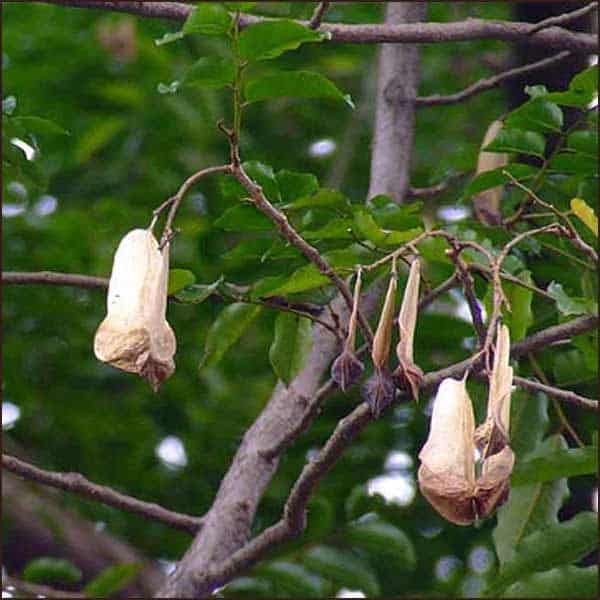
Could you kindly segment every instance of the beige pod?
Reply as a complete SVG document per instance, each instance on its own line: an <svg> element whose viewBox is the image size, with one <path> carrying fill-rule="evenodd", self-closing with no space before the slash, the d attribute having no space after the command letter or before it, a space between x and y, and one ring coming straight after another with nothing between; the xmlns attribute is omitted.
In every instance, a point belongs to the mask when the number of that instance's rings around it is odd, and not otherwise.
<svg viewBox="0 0 600 600"><path fill-rule="evenodd" d="M147 379L155 390L175 371L174 357L176 349L176 342L174 334L166 319L167 290L169 267L169 244L161 250L151 230L133 229L122 239L115 254L107 297L107 315L97 330L94 341L94 351L97 358L127 372L136 373Z"/></svg>

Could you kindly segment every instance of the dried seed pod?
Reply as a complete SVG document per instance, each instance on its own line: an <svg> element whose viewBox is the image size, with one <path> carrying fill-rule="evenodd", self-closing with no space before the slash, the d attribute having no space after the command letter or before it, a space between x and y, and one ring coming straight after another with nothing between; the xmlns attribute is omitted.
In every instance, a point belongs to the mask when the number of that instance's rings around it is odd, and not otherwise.
<svg viewBox="0 0 600 600"><path fill-rule="evenodd" d="M342 353L337 357L332 366L331 373L332 377L344 392L359 379L364 370L364 365L357 357L354 353L357 323L357 319L362 281L362 272L359 268L354 288L353 305L352 312L349 320L348 333Z"/></svg>
<svg viewBox="0 0 600 600"><path fill-rule="evenodd" d="M166 320L166 310L169 262L169 244L161 251L151 230L136 229L129 232L121 241L114 258L107 299L107 315L96 332L94 342L94 351L97 358L127 372L136 373L147 379L156 391L162 382L174 372L175 367L173 359L176 348L176 341L172 330Z"/></svg>
<svg viewBox="0 0 600 600"><path fill-rule="evenodd" d="M376 332L374 337L371 355L374 366L378 369L382 369L387 363L389 358L394 316L395 302L395 298L397 287L397 276L394 262L387 292Z"/></svg>
<svg viewBox="0 0 600 600"><path fill-rule="evenodd" d="M498 225L501 221L501 212L500 207L503 190L502 185L497 187L482 191L474 197L474 208L475 214L480 221L491 226ZM488 171L508 165L509 159L508 154L492 152L487 152L480 150L476 171L476 175ZM495 120L490 125L484 137L481 147L482 149L492 142L504 125L501 121Z"/></svg>
<svg viewBox="0 0 600 600"><path fill-rule="evenodd" d="M393 402L395 395L395 387L390 374L386 367L376 368L374 374L368 379L363 387L363 397L370 407L371 411L375 418L378 418L384 409Z"/></svg>
<svg viewBox="0 0 600 600"><path fill-rule="evenodd" d="M423 376L423 372L414 362L413 354L414 336L417 318L420 277L420 259L416 258L412 262L398 319L400 338L396 350L399 363L392 376L397 387L409 390L414 400L418 401L418 392Z"/></svg>

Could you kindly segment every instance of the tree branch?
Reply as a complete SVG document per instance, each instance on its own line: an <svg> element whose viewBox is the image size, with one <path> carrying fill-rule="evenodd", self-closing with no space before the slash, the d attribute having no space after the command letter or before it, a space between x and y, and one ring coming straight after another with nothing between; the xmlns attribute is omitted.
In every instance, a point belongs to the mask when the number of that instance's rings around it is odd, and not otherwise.
<svg viewBox="0 0 600 600"><path fill-rule="evenodd" d="M552 65L561 61L572 54L568 51L564 51L552 56L520 67L507 70L489 78L482 79L474 83L463 90L449 95L434 94L429 96L417 97L416 102L417 107L434 106L439 105L454 104L465 100L475 95L498 86L505 81Z"/></svg>
<svg viewBox="0 0 600 600"><path fill-rule="evenodd" d="M7 575L2 577L2 590L8 593L7 597L29 597L27 596L22 596L23 593L30 595L35 598L56 598L65 599L86 598L87 596L82 593L60 590L44 585L29 583Z"/></svg>
<svg viewBox="0 0 600 600"><path fill-rule="evenodd" d="M553 26L563 25L574 20L576 20L590 12L596 10L598 6L598 2L592 2L581 8L561 15L553 16L536 23L530 32L530 35L543 29Z"/></svg>
<svg viewBox="0 0 600 600"><path fill-rule="evenodd" d="M323 23L318 30L331 33L331 41L342 43L396 43L405 44L458 42L485 39L492 39L510 42L517 42L527 39L528 43L558 50L568 50L575 53L594 54L598 52L598 38L592 34L577 33L555 26L535 31L536 25L524 22L490 21L479 19L466 19L468 20L448 23L421 23L397 25L383 25L379 24L357 25ZM72 0L32 0L38 2L80 8L108 10L130 13L145 17L170 19L183 22L193 8L185 4L173 2L147 2ZM240 27L244 27L264 20L266 18L243 14L240 19ZM298 21L307 26L309 21Z"/></svg>
<svg viewBox="0 0 600 600"><path fill-rule="evenodd" d="M329 8L330 2L323 1L319 3L314 12L309 22L308 26L312 29L317 29L320 27L322 19L324 15Z"/></svg>
<svg viewBox="0 0 600 600"><path fill-rule="evenodd" d="M513 383L523 389L534 392L542 392L548 395L574 405L574 406L591 410L599 410L598 401L581 396L569 390L564 390L528 379L516 376L513 376Z"/></svg>
<svg viewBox="0 0 600 600"><path fill-rule="evenodd" d="M2 272L2 283L5 284L19 285L36 284L79 287L92 289L97 288L104 288L108 287L108 279L104 278L75 274L70 274L45 271L39 272Z"/></svg>
<svg viewBox="0 0 600 600"><path fill-rule="evenodd" d="M411 45L403 46L383 45L379 48L376 108L371 166L370 184L368 194L369 198L382 194L388 195L399 204L405 202L409 183L415 124L415 102L419 80L419 50L417 46ZM388 2L386 6L385 26L409 25L424 19L426 15L427 3L407 2Z"/></svg>
<svg viewBox="0 0 600 600"><path fill-rule="evenodd" d="M43 470L13 456L2 454L2 468L33 481L80 495L100 503L137 514L151 520L158 521L171 527L185 531L193 535L199 531L203 522L203 518L170 511L155 503L145 502L119 492L109 487L92 483L79 473L62 473Z"/></svg>

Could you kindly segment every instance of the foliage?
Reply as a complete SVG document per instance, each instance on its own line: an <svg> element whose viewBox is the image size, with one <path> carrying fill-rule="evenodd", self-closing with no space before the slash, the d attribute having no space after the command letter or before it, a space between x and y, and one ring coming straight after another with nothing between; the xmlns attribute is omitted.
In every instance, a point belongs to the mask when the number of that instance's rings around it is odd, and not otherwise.
<svg viewBox="0 0 600 600"><path fill-rule="evenodd" d="M49 270L108 276L117 241L131 228L147 224L153 210L195 170L228 161L227 141L214 125L221 119L239 129L244 167L273 203L343 278L431 228L440 227L461 239L477 242L495 256L514 235L562 218L588 244L596 246L597 112L584 110L597 92L597 67L578 73L567 91L549 92L542 86L527 88L531 99L503 118L504 127L486 151L511 153L509 166L455 182L443 195L398 206L385 196L367 199L369 124L352 106L373 103L368 91L374 56L373 48L322 45L326 37L292 21L311 15L312 3L272 3L225 3L229 9L279 17L239 32L222 3L199 3L180 31L167 33L163 22L31 4L4 6L4 204L7 211L3 235L4 270ZM47 469L83 472L90 479L181 511L199 515L207 509L245 431L261 410L278 378L288 385L311 351L309 317L275 310L265 304L274 298L323 308L336 292L327 278L295 248L283 241L274 225L248 201L247 192L228 176L203 180L185 200L175 222L180 231L172 244L169 317L178 339L177 370L157 396L143 382L95 361L90 342L105 310L103 292L71 288L8 286L4 288L5 401L18 405L22 414L9 435ZM581 449L567 443L563 420L545 395L518 392L513 395L510 438L517 457L510 498L494 517L467 529L444 522L415 489L416 456L427 435L430 403L397 406L364 431L322 483L309 506L309 530L221 590L225 596L332 596L345 586L371 595L545 594L577 589L595 591L588 554L595 549L596 516L587 512L596 467L595 418L569 407L565 415L584 443ZM514 341L580 315L597 314L597 277L591 261L564 238L546 232L519 243L503 263L503 272L515 278L502 286L511 306L502 310ZM504 109L502 92L494 91L459 106L428 108L419 113L412 183L429 186L454 173L473 171L482 132ZM475 337L461 293L445 294L418 317L414 359L426 373L470 356ZM322 446L336 424L361 398L357 387L347 395L332 394L315 424L287 451L262 503L254 525L256 533L277 519L292 484L311 453ZM525 378L541 377L586 396L595 394L597 332L517 360L514 371ZM153 559L177 560L189 543L187 535L98 504L67 496L64 501L91 521L99 521ZM479 55L505 48L491 40L465 45L460 59L434 45L424 48L422 94L464 86L485 73ZM515 222L513 230L485 227L469 215L472 195L503 184L503 215L508 218L531 199L516 180L553 207L528 206L534 218ZM442 239L420 242L426 288L434 289L454 271ZM138 573L138 564L117 566L86 585L89 595L112 594ZM343 2L330 8L330 18L347 22L379 21L379 5ZM171 434L180 438L187 452L187 467L170 467L155 450ZM468 7L432 2L431 20L449 20ZM349 166L341 189L330 189L334 163L348 152ZM484 277L475 277L475 294L491 314L491 286ZM469 383L478 418L483 416L487 386ZM133 27L124 49L109 40L123 22ZM457 200L469 216L454 223L443 209ZM15 137L29 143L37 154L31 161L11 142ZM342 147L345 129L358 127L357 147ZM478 7L488 19L508 10L493 4ZM486 264L483 256L469 249L463 255L468 264ZM364 287L389 270L385 266L367 275ZM566 119L566 107L583 109L572 124ZM239 94L240 105L231 109L231 94ZM4 547L14 543L8 527Z"/></svg>

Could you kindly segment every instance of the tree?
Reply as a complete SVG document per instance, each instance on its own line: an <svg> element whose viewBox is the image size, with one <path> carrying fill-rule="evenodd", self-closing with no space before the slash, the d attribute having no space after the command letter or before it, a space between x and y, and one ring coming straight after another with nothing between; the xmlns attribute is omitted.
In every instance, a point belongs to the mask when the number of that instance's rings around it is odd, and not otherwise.
<svg viewBox="0 0 600 600"><path fill-rule="evenodd" d="M369 595L464 594L594 596L595 515L589 509L596 453L594 384L597 358L597 222L592 206L597 191L596 66L581 70L562 91L528 86L528 100L507 115L496 86L569 57L598 52L595 37L566 29L570 21L595 9L595 3L538 24L507 22L508 5L387 3L384 11L365 3L257 3L57 2L6 5L4 129L6 403L22 413L11 434L21 446L3 455L4 470L70 492L62 501L150 557L179 561L176 571L154 586L157 596L202 597L219 588L225 596L327 596L347 587ZM445 521L415 488L416 458L429 433L430 397L445 378L467 375L477 423L483 422L499 321L508 325L514 371L509 445L516 456L509 496L494 516L462 528ZM103 314L103 294L116 245L128 230L151 223L171 252L169 319L177 337L176 371L155 396L145 382L94 360L91 340ZM422 269L413 362L392 387L386 378L388 321L379 327L382 297L390 281L400 289L392 318L407 288L407 264L419 259ZM28 565L7 559L6 569L28 582L80 590L74 557L58 543ZM529 65L489 75L481 60L524 38L549 54ZM329 376L349 334L351 312L355 315L365 376L343 394L337 385L356 365ZM130 553L125 565L85 577L87 594L117 592L139 573ZM28 509L8 499L7 548L17 544L24 521L9 516ZM482 223L468 214L483 196L494 199ZM563 128L565 107L578 109L574 122ZM501 121L482 151L481 140L493 121ZM372 350L373 335L385 346L382 355ZM61 532L61 517L52 518L50 530ZM464 55L446 52L460 40ZM371 158L364 152L373 133ZM353 293L360 275L363 294ZM421 403L408 399L415 387ZM549 136L559 139L546 151Z"/></svg>

